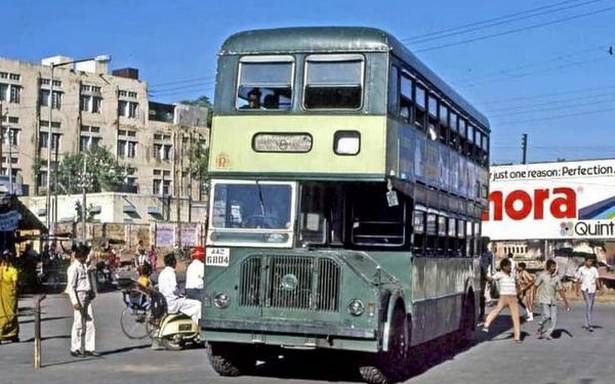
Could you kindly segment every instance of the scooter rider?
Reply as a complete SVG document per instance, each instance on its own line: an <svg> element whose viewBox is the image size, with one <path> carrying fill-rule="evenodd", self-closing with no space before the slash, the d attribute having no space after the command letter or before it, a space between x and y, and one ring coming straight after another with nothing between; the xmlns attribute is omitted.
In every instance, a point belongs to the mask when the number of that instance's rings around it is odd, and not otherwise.
<svg viewBox="0 0 615 384"><path fill-rule="evenodd" d="M180 312L190 316L195 323L198 324L201 316L201 302L196 300L186 298L179 295L178 290L175 268L177 262L174 254L170 253L164 257L165 268L163 269L158 278L158 288L160 293L165 297L168 313L175 313Z"/></svg>
<svg viewBox="0 0 615 384"><path fill-rule="evenodd" d="M205 251L203 246L196 246L192 252L192 261L188 267L186 273L186 297L190 299L201 300L201 292L203 288L204 270L204 265L203 261L205 256Z"/></svg>

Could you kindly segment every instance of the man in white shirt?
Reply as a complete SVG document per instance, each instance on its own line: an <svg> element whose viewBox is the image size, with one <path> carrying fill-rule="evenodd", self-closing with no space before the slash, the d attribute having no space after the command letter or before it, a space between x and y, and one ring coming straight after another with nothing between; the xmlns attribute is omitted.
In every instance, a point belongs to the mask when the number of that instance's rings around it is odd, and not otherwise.
<svg viewBox="0 0 615 384"><path fill-rule="evenodd" d="M70 300L74 310L74 316L71 335L71 347L70 351L71 355L76 357L81 354L88 356L99 356L95 351L95 332L94 317L91 302L94 296L86 263L86 260L89 253L89 248L85 245L78 245L75 249L75 258L67 270L67 284L65 292L69 295ZM82 345L82 338L85 333L85 338L84 345Z"/></svg>
<svg viewBox="0 0 615 384"><path fill-rule="evenodd" d="M586 305L585 308L585 324L583 328L587 329L589 332L593 332L592 316L594 300L597 289L601 289L600 284L598 271L594 264L595 258L588 256L585 257L584 265L579 268L575 276L577 280L576 289L578 295L580 287Z"/></svg>
<svg viewBox="0 0 615 384"><path fill-rule="evenodd" d="M203 261L205 256L205 252L203 246L196 246L192 252L192 261L188 267L186 273L186 297L190 299L201 300L201 290L203 289L204 269L204 265Z"/></svg>
<svg viewBox="0 0 615 384"><path fill-rule="evenodd" d="M201 302L196 300L186 298L179 295L178 290L175 268L177 262L174 254L170 253L164 257L165 268L160 273L158 277L158 287L159 291L165 298L167 305L167 309L169 313L173 313L180 312L190 316L195 323L198 324L201 316Z"/></svg>

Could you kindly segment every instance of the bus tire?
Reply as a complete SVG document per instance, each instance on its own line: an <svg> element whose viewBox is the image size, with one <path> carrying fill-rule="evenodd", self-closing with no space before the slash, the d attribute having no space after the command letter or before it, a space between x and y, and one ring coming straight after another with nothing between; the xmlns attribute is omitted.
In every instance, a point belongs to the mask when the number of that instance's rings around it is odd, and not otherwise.
<svg viewBox="0 0 615 384"><path fill-rule="evenodd" d="M393 314L392 324L389 336L389 351L376 354L369 356L359 367L359 372L364 381L369 384L389 384L397 382L404 379L407 374L408 354L409 350L408 341L409 324L408 319L402 305L397 304Z"/></svg>
<svg viewBox="0 0 615 384"><path fill-rule="evenodd" d="M459 335L460 342L464 345L468 343L471 340L473 331L475 327L476 318L475 309L475 301L473 292L470 290L465 297L460 324Z"/></svg>
<svg viewBox="0 0 615 384"><path fill-rule="evenodd" d="M241 350L240 345L235 345L223 343L210 343L207 350L208 358L213 369L221 376L227 376L234 377L249 373L255 368L256 360L249 351Z"/></svg>

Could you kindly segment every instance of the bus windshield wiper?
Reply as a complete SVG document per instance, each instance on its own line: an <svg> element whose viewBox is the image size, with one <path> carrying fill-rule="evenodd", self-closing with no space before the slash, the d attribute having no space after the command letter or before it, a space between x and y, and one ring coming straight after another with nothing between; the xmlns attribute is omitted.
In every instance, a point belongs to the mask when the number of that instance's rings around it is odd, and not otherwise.
<svg viewBox="0 0 615 384"><path fill-rule="evenodd" d="M256 180L255 183L256 183L259 201L259 205L261 210L261 214L264 218L265 214L265 206L261 187L258 180Z"/></svg>

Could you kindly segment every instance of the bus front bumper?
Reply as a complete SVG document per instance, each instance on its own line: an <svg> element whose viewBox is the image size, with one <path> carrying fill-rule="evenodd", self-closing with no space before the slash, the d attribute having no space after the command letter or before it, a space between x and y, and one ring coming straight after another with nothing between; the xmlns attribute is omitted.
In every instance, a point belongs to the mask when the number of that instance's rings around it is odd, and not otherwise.
<svg viewBox="0 0 615 384"><path fill-rule="evenodd" d="M377 333L374 329L362 329L337 326L329 324L309 323L304 322L298 323L273 321L223 320L203 319L201 323L203 339L208 342L229 342L249 344L262 344L286 348L313 349L320 348L372 352L377 352L379 348Z"/></svg>

